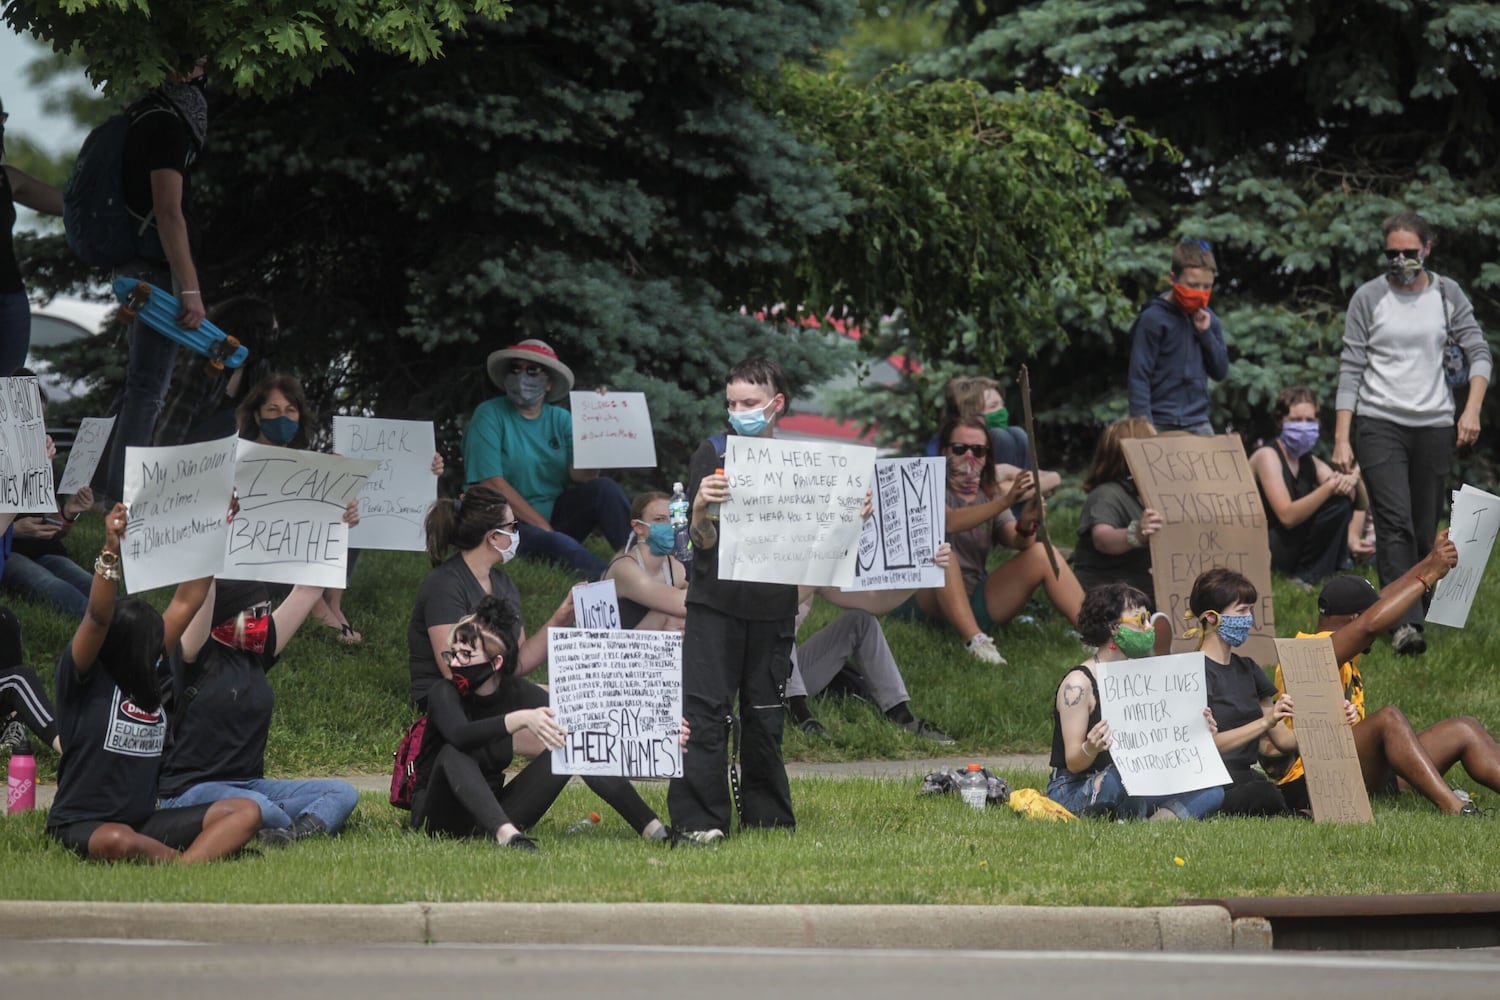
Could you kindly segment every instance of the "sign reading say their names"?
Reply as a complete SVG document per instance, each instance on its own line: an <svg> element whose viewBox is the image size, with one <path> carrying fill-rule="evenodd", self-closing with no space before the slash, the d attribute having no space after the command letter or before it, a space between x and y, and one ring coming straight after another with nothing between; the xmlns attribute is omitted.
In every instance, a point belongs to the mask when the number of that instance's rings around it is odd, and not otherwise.
<svg viewBox="0 0 1500 1000"><path fill-rule="evenodd" d="M1102 718L1109 723L1112 741L1109 752L1127 791L1134 796L1171 795L1230 783L1230 779L1203 713L1207 705L1206 662L1201 652L1099 663L1096 674Z"/></svg>
<svg viewBox="0 0 1500 1000"><path fill-rule="evenodd" d="M63 495L72 495L89 484L106 447L115 421L115 417L86 417L81 421L70 449L62 478L57 487L57 492Z"/></svg>
<svg viewBox="0 0 1500 1000"><path fill-rule="evenodd" d="M34 377L0 377L0 513L34 513L55 514L58 508L51 461L47 454L45 420L42 410L38 380Z"/></svg>
<svg viewBox="0 0 1500 1000"><path fill-rule="evenodd" d="M552 751L555 773L621 776L631 778L666 778L683 776L680 742L682 710L681 632L673 631L553 629L548 629L548 671L551 705L565 733L563 747Z"/></svg>
<svg viewBox="0 0 1500 1000"><path fill-rule="evenodd" d="M1276 639L1276 646L1281 676L1295 707L1294 724L1314 820L1318 822L1373 823L1373 817L1350 724L1344 710L1345 695L1331 638L1324 636L1305 639Z"/></svg>
<svg viewBox="0 0 1500 1000"><path fill-rule="evenodd" d="M345 507L356 498L378 462L245 442L240 443L234 483L241 508L230 529L223 574L228 578L342 588L345 584L349 531L343 520Z"/></svg>
<svg viewBox="0 0 1500 1000"><path fill-rule="evenodd" d="M1459 563L1438 582L1425 621L1461 628L1465 625L1500 527L1500 498L1465 483L1461 490L1453 492L1449 536L1457 550Z"/></svg>
<svg viewBox="0 0 1500 1000"><path fill-rule="evenodd" d="M601 581L576 585L573 589L573 596L575 623L579 628L609 630L622 628L616 585L612 578Z"/></svg>
<svg viewBox="0 0 1500 1000"><path fill-rule="evenodd" d="M874 590L942 587L946 572L932 562L936 552L945 540L945 498L946 462L944 458L910 458L880 459L875 462L874 515L862 524L855 580L851 590Z"/></svg>
<svg viewBox="0 0 1500 1000"><path fill-rule="evenodd" d="M571 392L570 397L575 469L654 468L657 464L653 433L646 398L642 392Z"/></svg>
<svg viewBox="0 0 1500 1000"><path fill-rule="evenodd" d="M334 416L334 451L342 457L377 461L377 466L359 494L361 521L348 532L350 548L410 551L424 551L426 547L424 520L437 494L437 477L431 473L435 444L432 422L360 417Z"/></svg>
<svg viewBox="0 0 1500 1000"><path fill-rule="evenodd" d="M136 593L220 573L223 567L237 448L242 442L231 436L215 441L159 448L127 446L123 490L128 516L121 554L124 579L130 593Z"/></svg>
<svg viewBox="0 0 1500 1000"><path fill-rule="evenodd" d="M1179 633L1173 644L1174 653L1192 649L1194 642L1180 637L1193 583L1204 571L1224 566L1249 578L1258 592L1251 635L1240 652L1261 662L1271 662L1275 655L1275 624L1267 520L1258 489L1238 435L1209 437L1183 434L1120 441L1143 506L1160 512L1166 524L1149 538L1156 607L1167 614Z"/></svg>
<svg viewBox="0 0 1500 1000"><path fill-rule="evenodd" d="M853 583L865 496L873 480L875 449L858 446L731 435L726 438L725 473L729 480L730 499L720 506L719 573L723 580L846 587Z"/></svg>

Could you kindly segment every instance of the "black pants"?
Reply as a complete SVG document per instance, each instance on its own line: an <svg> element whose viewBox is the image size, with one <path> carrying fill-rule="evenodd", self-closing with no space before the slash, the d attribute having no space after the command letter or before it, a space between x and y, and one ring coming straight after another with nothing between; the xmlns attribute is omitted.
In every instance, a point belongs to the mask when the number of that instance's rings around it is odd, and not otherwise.
<svg viewBox="0 0 1500 1000"><path fill-rule="evenodd" d="M678 831L730 830L732 802L727 778L728 744L736 699L739 707L740 819L742 827L795 827L795 822L781 745L784 724L783 691L790 672L790 655L794 639L794 620L753 621L727 615L699 604L689 604L682 647L684 712L692 731L684 758L684 776L669 783L668 802L673 825Z"/></svg>
<svg viewBox="0 0 1500 1000"><path fill-rule="evenodd" d="M1250 768L1231 768L1227 769L1233 783L1223 786L1225 795L1219 810L1221 814L1244 816L1269 816L1286 814L1290 811L1279 787L1270 781L1261 773Z"/></svg>
<svg viewBox="0 0 1500 1000"><path fill-rule="evenodd" d="M15 715L49 748L58 735L56 711L38 677L32 669L21 662L24 657L19 621L8 607L0 606L0 727Z"/></svg>
<svg viewBox="0 0 1500 1000"><path fill-rule="evenodd" d="M1382 588L1397 579L1429 553L1444 508L1455 440L1455 427L1408 427L1380 419L1357 417L1353 427L1352 446L1369 494L1376 533L1376 565ZM1425 616L1425 601L1409 608L1397 624L1420 624Z"/></svg>
<svg viewBox="0 0 1500 1000"><path fill-rule="evenodd" d="M1290 530L1272 524L1268 530L1272 567L1276 571L1314 584L1338 572L1348 560L1348 529L1353 513L1353 503L1348 497L1336 496L1326 501L1312 516Z"/></svg>

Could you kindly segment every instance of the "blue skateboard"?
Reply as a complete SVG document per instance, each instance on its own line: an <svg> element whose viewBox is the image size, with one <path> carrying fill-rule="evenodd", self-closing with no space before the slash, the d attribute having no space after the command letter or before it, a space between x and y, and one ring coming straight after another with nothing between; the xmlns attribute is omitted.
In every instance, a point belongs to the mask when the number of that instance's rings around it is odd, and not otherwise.
<svg viewBox="0 0 1500 1000"><path fill-rule="evenodd" d="M204 356L215 369L238 368L247 360L249 352L239 341L205 319L197 329L187 329L176 323L182 307L179 299L163 289L138 279L123 276L113 280L113 291L122 304L122 310L127 317L138 317L154 330Z"/></svg>

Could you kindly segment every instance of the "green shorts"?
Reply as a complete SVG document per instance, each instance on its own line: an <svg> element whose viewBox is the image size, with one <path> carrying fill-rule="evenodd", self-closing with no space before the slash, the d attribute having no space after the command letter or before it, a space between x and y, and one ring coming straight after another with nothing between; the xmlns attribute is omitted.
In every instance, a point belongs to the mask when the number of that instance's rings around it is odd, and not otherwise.
<svg viewBox="0 0 1500 1000"><path fill-rule="evenodd" d="M991 634L1002 626L991 618L985 599L985 587L988 573L969 595L970 607L978 626L983 633ZM934 624L933 620L922 611L915 595L889 613L888 617L904 621L916 621Z"/></svg>

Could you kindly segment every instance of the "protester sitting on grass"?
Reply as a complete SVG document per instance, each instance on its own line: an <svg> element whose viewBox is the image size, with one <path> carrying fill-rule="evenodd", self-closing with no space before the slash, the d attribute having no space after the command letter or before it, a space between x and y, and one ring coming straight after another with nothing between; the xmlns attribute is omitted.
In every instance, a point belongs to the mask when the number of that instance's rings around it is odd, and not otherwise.
<svg viewBox="0 0 1500 1000"><path fill-rule="evenodd" d="M688 571L674 556L675 532L669 521L669 495L659 492L643 492L634 499L630 511L631 533L620 553L612 560L604 574L604 579L614 580L621 616L621 627L648 630L681 630L685 627Z"/></svg>
<svg viewBox="0 0 1500 1000"><path fill-rule="evenodd" d="M126 529L125 505L117 503L106 519L106 541L97 560L88 609L58 661L56 683L62 758L59 766L57 792L47 820L47 833L84 858L102 860L141 860L195 863L224 857L242 848L260 829L260 809L246 798L229 798L197 806L156 810L156 792L168 721L159 700L157 665L167 650L172 650L203 603L212 580L208 577L180 584L164 614L136 597L115 601L120 578L120 544Z"/></svg>
<svg viewBox="0 0 1500 1000"><path fill-rule="evenodd" d="M1148 610L1156 610L1149 539L1165 523L1161 513L1142 505L1121 444L1122 440L1156 437L1155 429L1145 417L1129 417L1109 424L1100 436L1083 488L1087 492L1080 514L1076 545L1070 561L1081 586L1089 591L1108 583L1126 583L1146 596Z"/></svg>
<svg viewBox="0 0 1500 1000"><path fill-rule="evenodd" d="M56 711L45 688L33 670L24 664L25 659L20 622L9 608L0 605L0 754L8 754L19 748L25 741L28 730L36 736L39 743L61 752Z"/></svg>
<svg viewBox="0 0 1500 1000"><path fill-rule="evenodd" d="M544 749L561 748L566 734L557 721L546 690L517 676L515 663L521 644L517 608L499 596L485 595L473 613L453 627L444 655L450 678L428 690L428 723L417 762L411 824L432 836L487 837L511 849L537 851L537 843L524 833L539 821L570 780L570 775L553 773L551 753L540 753L507 784L504 775L516 753L514 735L525 731ZM625 778L589 776L582 781L648 840L666 840L670 832Z"/></svg>
<svg viewBox="0 0 1500 1000"><path fill-rule="evenodd" d="M1224 799L1224 789L1216 786L1173 795L1130 796L1109 753L1112 741L1109 723L1102 718L1097 678L1108 673L1110 662L1153 656L1156 638L1143 592L1118 582L1091 589L1084 598L1077 625L1081 642L1096 649L1086 662L1069 670L1063 677L1054 699L1051 773L1046 796L1078 815L1127 819L1200 819L1214 812ZM1204 708L1211 732L1214 728L1213 716Z"/></svg>
<svg viewBox="0 0 1500 1000"><path fill-rule="evenodd" d="M1331 635L1345 697L1358 712L1353 737L1367 791L1373 793L1415 789L1445 813L1472 815L1478 811L1453 793L1442 776L1460 760L1471 778L1500 792L1500 747L1480 721L1469 716L1445 719L1417 734L1400 708L1391 704L1366 715L1364 682L1357 661L1381 635L1457 564L1457 549L1442 531L1424 559L1378 593L1362 576L1335 576L1324 585L1318 599L1319 616L1314 634L1298 633L1298 638ZM1263 768L1278 784L1288 805L1297 810L1310 807L1302 758L1268 753L1262 755ZM1274 678L1277 691L1286 689L1279 664Z"/></svg>
<svg viewBox="0 0 1500 1000"><path fill-rule="evenodd" d="M316 834L337 834L358 803L358 792L349 782L333 779L266 779L264 754L276 696L266 677L321 595L321 587L295 586L273 613L267 588L262 583L219 580L184 633L180 653L171 657L173 697L168 705L174 741L164 760L158 789L162 808L192 806L233 797L255 800L261 814L260 840L277 847Z"/></svg>
<svg viewBox="0 0 1500 1000"><path fill-rule="evenodd" d="M1010 425L1010 412L1006 406L1001 383L996 379L984 376L957 376L948 380L943 389L944 401L941 419L943 425L963 417L976 416L982 418L990 431L990 459L995 465L996 478L1002 490L1008 489L1015 476L1031 468L1031 445L1023 427ZM1040 480L1044 496L1049 496L1061 486L1061 475L1051 470L1040 470ZM939 436L934 436L927 446L927 456L940 455Z"/></svg>
<svg viewBox="0 0 1500 1000"><path fill-rule="evenodd" d="M1017 615L1036 591L1041 588L1069 622L1075 623L1084 594L1070 568L1059 557L1058 574L1053 572L1045 546L1035 543L1039 517L1030 472L1018 475L1009 490L1002 490L995 478L995 467L989 459L989 430L979 417L966 417L946 424L939 436L942 453L947 457L946 532L957 558L948 568L945 587L917 592L916 607L927 619L947 623L965 642L969 653L984 662L1002 665L1005 661L988 632ZM986 569L991 553L998 545L1014 549L1019 553L991 571ZM1022 500L1027 501L1018 520L1011 508Z"/></svg>

